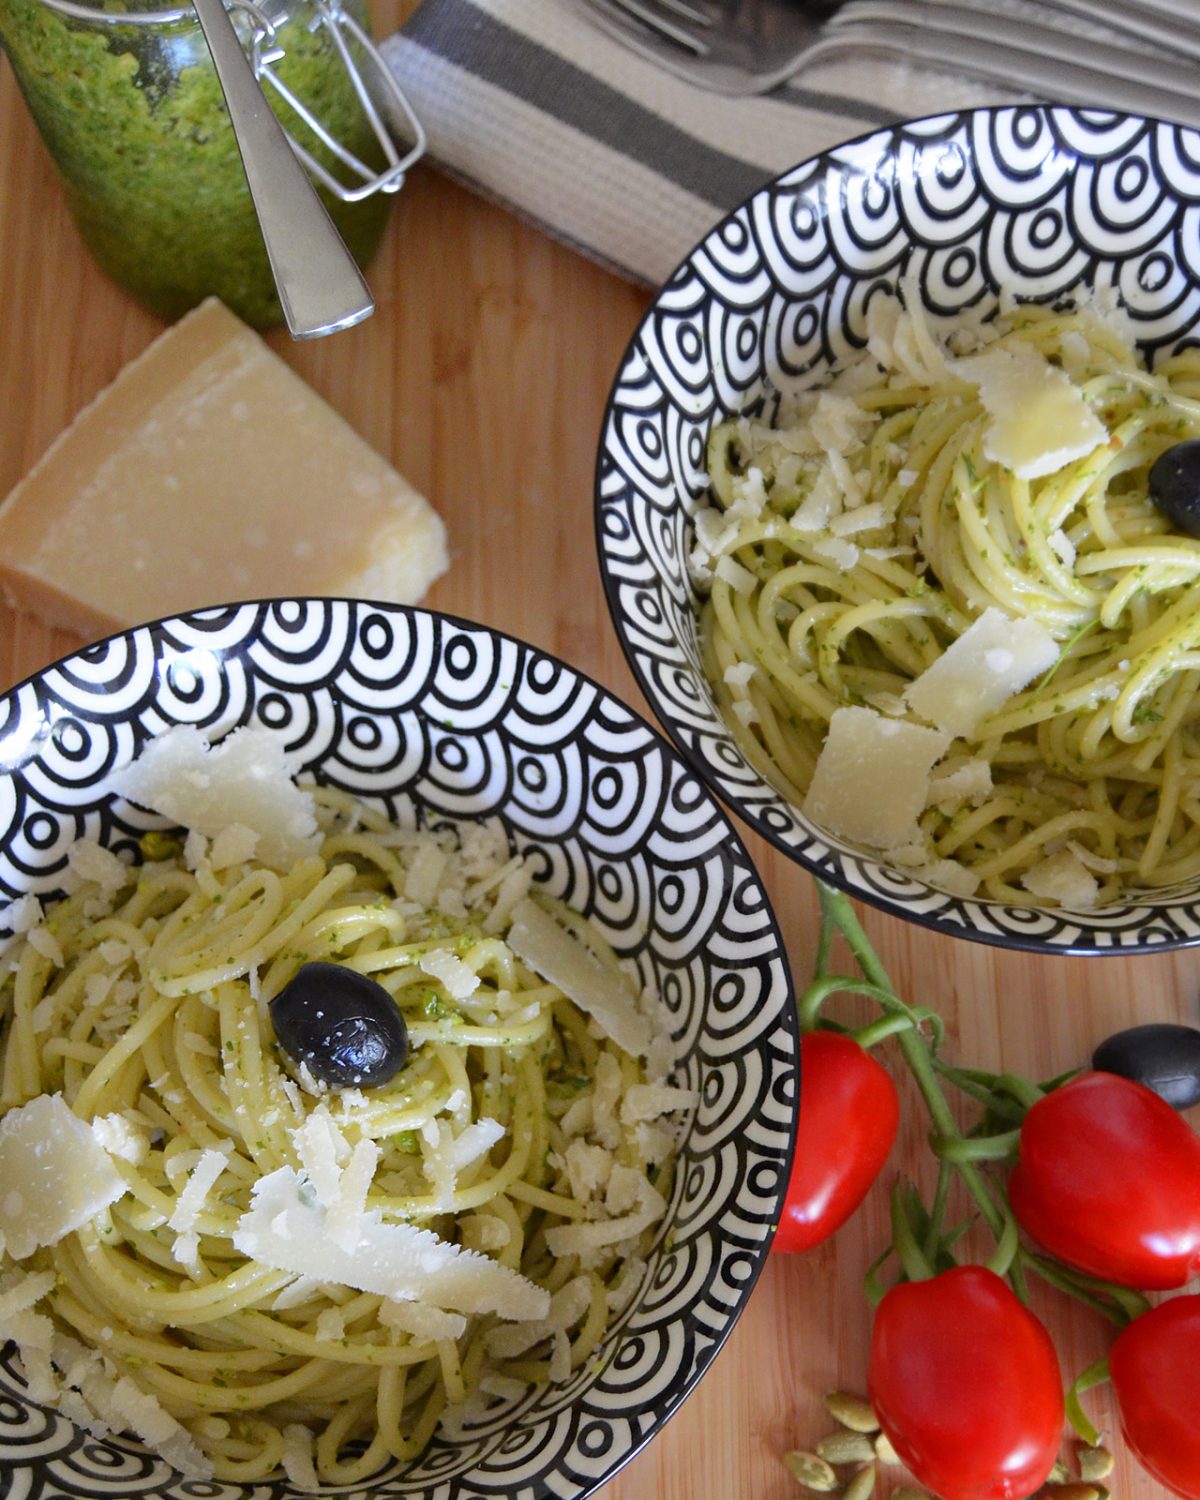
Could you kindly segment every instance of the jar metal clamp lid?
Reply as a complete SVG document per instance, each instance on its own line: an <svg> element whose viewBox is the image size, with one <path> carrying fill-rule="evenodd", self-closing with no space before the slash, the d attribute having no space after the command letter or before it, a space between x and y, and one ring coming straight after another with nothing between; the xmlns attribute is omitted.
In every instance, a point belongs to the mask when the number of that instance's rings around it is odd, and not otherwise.
<svg viewBox="0 0 1200 1500"><path fill-rule="evenodd" d="M347 171L344 181L333 174L287 131L292 147L314 180L344 202L357 202L378 193L395 194L403 185L407 171L423 156L427 145L425 131L386 62L364 28L335 0L312 0L315 26L327 29L385 159L381 169L373 169L333 135L315 112L286 85L272 66L285 55L276 38L277 23L256 0L225 0L231 16L245 15L250 35L246 50L254 72L262 84L272 89ZM197 20L191 5L159 10L110 10L69 0L39 0L44 5L65 16L95 25L165 26ZM352 46L367 66L355 60Z"/></svg>

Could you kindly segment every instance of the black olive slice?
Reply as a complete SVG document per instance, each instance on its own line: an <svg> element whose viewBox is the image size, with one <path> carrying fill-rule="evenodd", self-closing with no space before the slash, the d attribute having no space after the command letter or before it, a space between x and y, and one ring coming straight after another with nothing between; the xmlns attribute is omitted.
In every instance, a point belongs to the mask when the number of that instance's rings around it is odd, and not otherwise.
<svg viewBox="0 0 1200 1500"><path fill-rule="evenodd" d="M317 961L303 964L268 1006L278 1043L297 1066L305 1066L316 1079L335 1087L373 1087L387 1082L401 1070L408 1055L408 1031L401 1012L388 992L377 982L343 965Z"/></svg>

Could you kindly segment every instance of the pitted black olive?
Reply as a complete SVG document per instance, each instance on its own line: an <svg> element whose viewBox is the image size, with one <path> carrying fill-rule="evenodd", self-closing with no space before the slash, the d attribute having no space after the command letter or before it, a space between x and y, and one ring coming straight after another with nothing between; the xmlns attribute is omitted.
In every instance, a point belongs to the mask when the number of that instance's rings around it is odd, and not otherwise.
<svg viewBox="0 0 1200 1500"><path fill-rule="evenodd" d="M270 1015L279 1044L297 1066L305 1065L315 1078L336 1087L372 1087L388 1082L404 1065L408 1051L408 1032L403 1016L389 993L374 980L342 965L316 961L303 964L270 1004Z"/></svg>
<svg viewBox="0 0 1200 1500"><path fill-rule="evenodd" d="M1192 536L1200 536L1200 440L1189 440L1172 446L1163 452L1151 467L1148 480L1149 495L1152 501L1178 529Z"/></svg>
<svg viewBox="0 0 1200 1500"><path fill-rule="evenodd" d="M1122 1075L1148 1086L1176 1110L1183 1110L1200 1102L1200 1030L1174 1023L1146 1023L1117 1033L1102 1042L1092 1054L1093 1069Z"/></svg>

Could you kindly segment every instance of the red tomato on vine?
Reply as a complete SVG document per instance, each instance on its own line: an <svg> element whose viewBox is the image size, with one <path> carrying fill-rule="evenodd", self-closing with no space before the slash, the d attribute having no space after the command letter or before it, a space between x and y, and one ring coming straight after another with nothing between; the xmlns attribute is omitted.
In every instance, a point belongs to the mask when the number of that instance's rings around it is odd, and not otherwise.
<svg viewBox="0 0 1200 1500"><path fill-rule="evenodd" d="M1153 1477L1186 1500L1200 1500L1200 1294L1172 1298L1133 1320L1119 1335L1110 1352L1109 1366L1123 1433L1132 1452Z"/></svg>
<svg viewBox="0 0 1200 1500"><path fill-rule="evenodd" d="M963 1264L924 1280L900 1283L886 1292L874 1316L868 1378L869 1397L882 1427L898 1455L920 1483L945 1500L1018 1500L1033 1493L1046 1479L1058 1455L1066 1410L1058 1360L1048 1332L999 1275L983 1266Z"/></svg>
<svg viewBox="0 0 1200 1500"><path fill-rule="evenodd" d="M1030 1108L1021 1127L1018 1160L1008 1183L1011 1206L1020 1224L1041 1247L1069 1265L1101 1279L1144 1290L1179 1288L1200 1270L1200 1135L1160 1097L1144 1085L1114 1074L1091 1071L1050 1092Z"/></svg>
<svg viewBox="0 0 1200 1500"><path fill-rule="evenodd" d="M800 1095L796 1148L786 1198L772 1248L784 1252L804 1251L824 1241L855 1212L882 1168L898 1131L899 1107L895 1085L885 1068L850 1036L829 1030L806 1031L801 1040Z"/></svg>

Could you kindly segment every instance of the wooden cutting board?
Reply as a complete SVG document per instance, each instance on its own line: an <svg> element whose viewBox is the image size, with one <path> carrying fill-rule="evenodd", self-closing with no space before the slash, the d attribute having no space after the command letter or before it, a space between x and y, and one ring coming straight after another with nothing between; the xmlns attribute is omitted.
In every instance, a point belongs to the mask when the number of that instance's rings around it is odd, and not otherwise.
<svg viewBox="0 0 1200 1500"><path fill-rule="evenodd" d="M455 561L426 602L514 633L568 659L644 712L610 625L593 554L591 507L595 444L611 377L647 296L422 165L405 186L372 278L377 314L355 330L305 345L270 335L281 355L434 502L449 527ZM863 1211L830 1242L804 1258L772 1258L731 1338L700 1385L660 1435L603 1490L605 1500L783 1500L798 1490L780 1462L784 1450L810 1445L830 1427L821 1403L825 1390L864 1388L869 1317L861 1289L864 1268L887 1239L886 1186L900 1172L933 1182L920 1101L901 1078L904 1110L898 1146ZM81 244L8 69L0 70L0 496L10 488L89 399L162 327L99 274ZM939 936L864 909L867 930L903 995L939 1009L947 1024L947 1055L955 1061L1046 1077L1084 1062L1100 1038L1140 1019L1200 1020L1200 967L1190 954L1085 960L1011 954ZM798 980L807 977L814 947L815 892L805 872L745 834L773 900ZM0 609L0 689L79 643ZM1036 1302L1055 1333L1065 1372L1079 1370L1104 1352L1106 1325L1054 1295ZM1166 1493L1121 1456L1110 1485L1120 1500L1160 1500ZM397 0L377 12L377 28L386 33L411 5ZM1112 1427L1105 1391L1088 1402L1101 1427ZM889 1470L880 1494L903 1477Z"/></svg>

